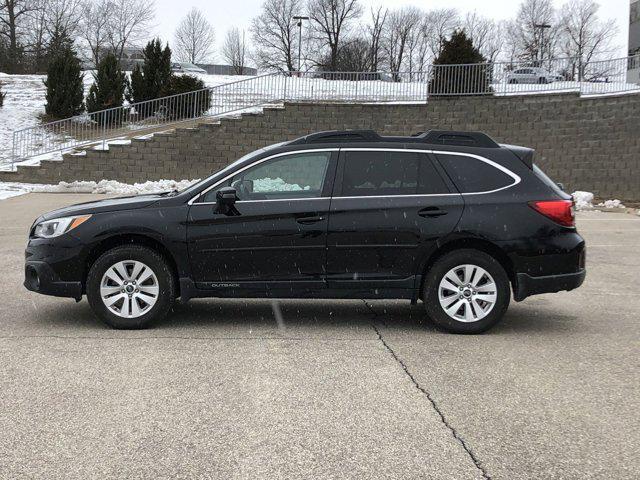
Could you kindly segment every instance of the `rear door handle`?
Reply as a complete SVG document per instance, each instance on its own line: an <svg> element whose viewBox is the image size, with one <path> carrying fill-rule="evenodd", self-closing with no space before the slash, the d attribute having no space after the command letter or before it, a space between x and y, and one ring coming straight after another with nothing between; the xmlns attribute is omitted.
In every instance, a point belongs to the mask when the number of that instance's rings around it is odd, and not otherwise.
<svg viewBox="0 0 640 480"><path fill-rule="evenodd" d="M297 223L305 225L307 224L311 224L316 223L325 219L321 216L316 215L318 216L312 216L300 217L296 219Z"/></svg>
<svg viewBox="0 0 640 480"><path fill-rule="evenodd" d="M445 215L448 213L446 210L443 210L438 207L426 207L419 211L418 215L422 217L437 217Z"/></svg>

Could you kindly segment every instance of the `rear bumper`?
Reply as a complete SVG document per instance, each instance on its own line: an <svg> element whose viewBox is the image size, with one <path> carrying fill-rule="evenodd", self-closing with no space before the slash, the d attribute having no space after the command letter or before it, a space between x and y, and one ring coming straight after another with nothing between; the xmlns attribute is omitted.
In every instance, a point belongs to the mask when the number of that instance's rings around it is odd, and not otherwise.
<svg viewBox="0 0 640 480"><path fill-rule="evenodd" d="M514 290L514 300L521 301L529 296L538 294L572 290L582 285L586 275L586 271L583 267L580 271L573 273L535 277L533 277L525 273L518 273L517 276L516 288Z"/></svg>
<svg viewBox="0 0 640 480"><path fill-rule="evenodd" d="M82 283L73 281L62 281L49 265L45 262L37 261L27 261L25 267L25 278L24 285L27 289L41 294L79 299L82 297Z"/></svg>

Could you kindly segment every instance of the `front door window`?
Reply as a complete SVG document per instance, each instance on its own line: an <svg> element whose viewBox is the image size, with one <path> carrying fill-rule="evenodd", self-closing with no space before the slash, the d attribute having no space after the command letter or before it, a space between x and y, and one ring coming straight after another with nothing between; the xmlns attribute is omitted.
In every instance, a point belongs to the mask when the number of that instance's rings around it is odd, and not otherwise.
<svg viewBox="0 0 640 480"><path fill-rule="evenodd" d="M218 187L231 186L235 188L240 201L310 198L316 198L321 196L331 152L308 152L280 156L276 158L265 161L236 174ZM216 202L217 187L206 193L203 199L204 202Z"/></svg>

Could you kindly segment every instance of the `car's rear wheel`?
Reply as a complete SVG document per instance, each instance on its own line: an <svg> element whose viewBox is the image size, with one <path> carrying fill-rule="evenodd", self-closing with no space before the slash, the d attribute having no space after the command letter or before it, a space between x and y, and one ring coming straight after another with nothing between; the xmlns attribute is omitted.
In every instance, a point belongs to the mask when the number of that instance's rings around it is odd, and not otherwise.
<svg viewBox="0 0 640 480"><path fill-rule="evenodd" d="M98 317L113 328L124 329L144 328L153 322L161 319L169 312L175 299L175 280L167 261L158 253L150 248L134 245L128 245L115 248L106 252L95 261L88 274L86 291L90 305Z"/></svg>
<svg viewBox="0 0 640 480"><path fill-rule="evenodd" d="M490 328L500 321L509 305L510 297L509 279L503 267L496 259L481 251L470 249L465 249L451 252L438 259L426 274L423 297L427 313L432 321L441 328L454 333L480 333Z"/></svg>

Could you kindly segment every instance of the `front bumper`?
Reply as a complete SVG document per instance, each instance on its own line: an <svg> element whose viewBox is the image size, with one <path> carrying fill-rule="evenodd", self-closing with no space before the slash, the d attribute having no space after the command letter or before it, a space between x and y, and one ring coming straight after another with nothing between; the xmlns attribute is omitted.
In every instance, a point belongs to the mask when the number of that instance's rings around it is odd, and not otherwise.
<svg viewBox="0 0 640 480"><path fill-rule="evenodd" d="M59 277L47 263L39 261L27 261L25 267L25 278L24 285L28 290L47 295L62 297L70 297L76 299L82 298L82 283L78 281L62 281Z"/></svg>
<svg viewBox="0 0 640 480"><path fill-rule="evenodd" d="M586 271L584 268L579 271L574 273L534 277L524 273L518 273L517 276L516 288L514 290L514 300L521 301L529 296L544 293L553 293L561 291L569 291L579 287L584 281L586 275Z"/></svg>

